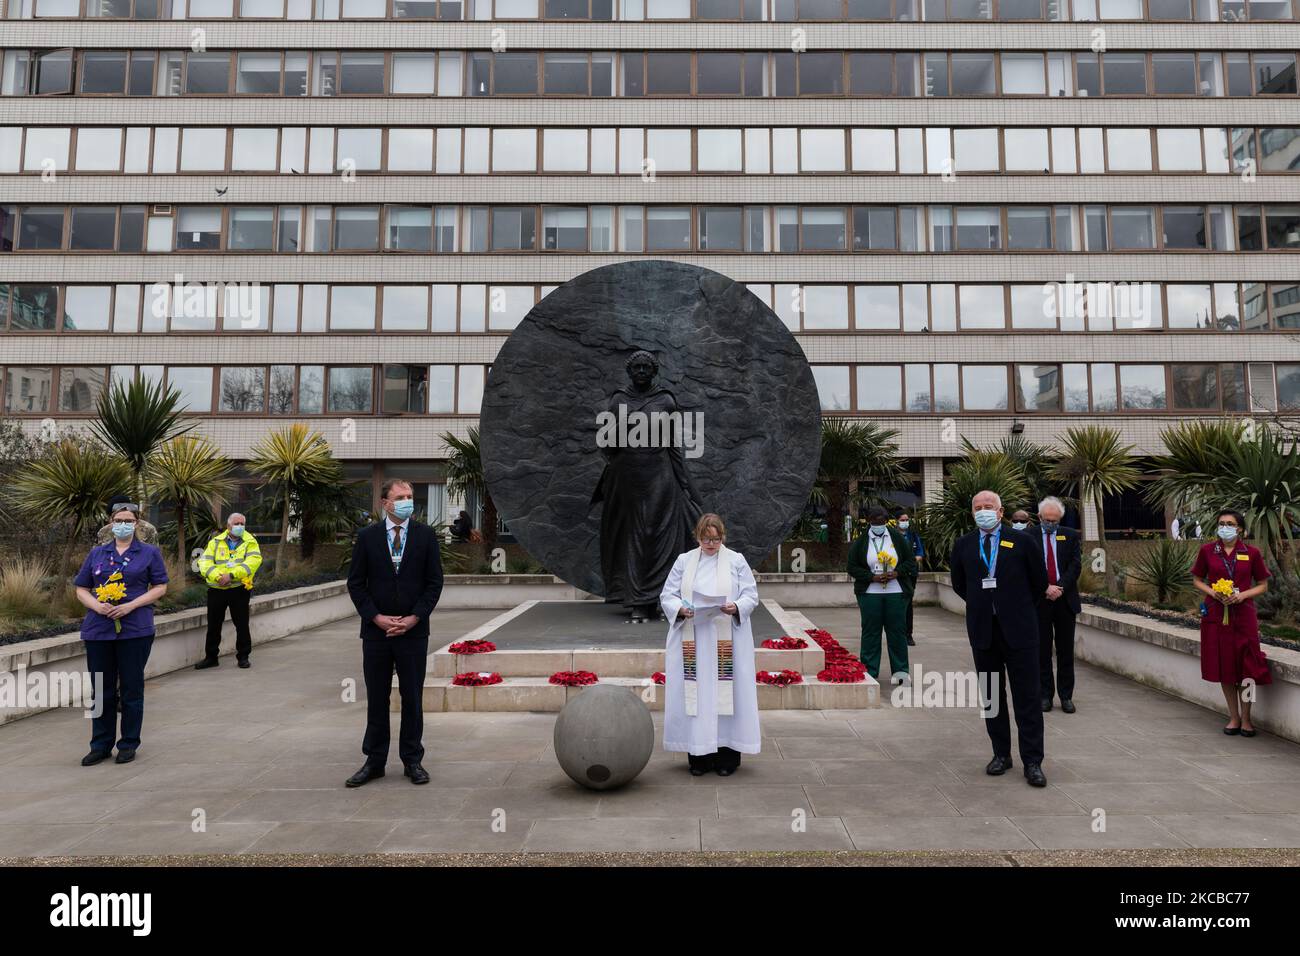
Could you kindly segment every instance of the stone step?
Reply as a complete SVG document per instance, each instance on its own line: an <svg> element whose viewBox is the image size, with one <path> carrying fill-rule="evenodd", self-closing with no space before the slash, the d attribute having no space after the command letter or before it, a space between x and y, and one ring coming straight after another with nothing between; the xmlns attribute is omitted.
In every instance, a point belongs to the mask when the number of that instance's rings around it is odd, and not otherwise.
<svg viewBox="0 0 1300 956"><path fill-rule="evenodd" d="M603 678L646 678L665 669L665 652L663 648L627 649L501 650L480 654L451 654L448 644L431 654L428 670L430 677L449 678L464 672L497 672L504 678L519 677L549 678L552 674L563 671L589 671ZM815 674L825 668L825 652L809 638L808 647L800 650L774 650L755 648L756 671L794 670L804 674Z"/></svg>
<svg viewBox="0 0 1300 956"><path fill-rule="evenodd" d="M427 676L423 690L423 711L428 712L559 712L572 697L586 689L549 684L548 676L503 676L503 683L476 687L454 686L448 676ZM814 673L803 673L804 683L782 687L757 685L759 710L849 710L881 707L880 684L868 675L864 682L853 684L822 683ZM625 687L632 693L639 693L652 711L663 711L663 686L651 683L648 677L602 676L599 683ZM393 712L400 711L400 699L395 684L389 706ZM496 657L494 653L472 657Z"/></svg>

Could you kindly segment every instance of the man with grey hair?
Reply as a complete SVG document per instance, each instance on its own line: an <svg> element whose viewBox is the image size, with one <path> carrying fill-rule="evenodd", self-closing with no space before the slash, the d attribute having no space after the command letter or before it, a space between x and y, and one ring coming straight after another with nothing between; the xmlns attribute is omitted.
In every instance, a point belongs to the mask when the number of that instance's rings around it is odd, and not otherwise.
<svg viewBox="0 0 1300 956"><path fill-rule="evenodd" d="M977 529L956 540L950 560L952 590L965 601L966 623L975 665L986 696L985 725L993 746L993 758L984 770L990 775L1002 775L1012 767L1010 726L1006 690L1009 681L1024 775L1031 787L1046 787L1046 779L1042 770L1044 726L1039 694L1039 645L1037 605L1042 601L1047 585L1045 569L1035 552L1031 533L1017 530L1004 522L1001 498L988 489L973 496L971 509ZM996 674L996 698L992 693Z"/></svg>
<svg viewBox="0 0 1300 956"><path fill-rule="evenodd" d="M1041 708L1045 712L1052 711L1054 695L1059 693L1062 710L1069 715L1076 711L1073 695L1075 684L1074 659L1074 641L1076 617L1081 610L1078 582L1082 567L1082 552L1080 535L1076 530L1060 526L1066 508L1059 498L1047 496L1038 505L1039 527L1032 535L1037 554L1046 571L1048 584L1039 612ZM1056 672L1054 680L1052 663L1053 648L1056 654Z"/></svg>

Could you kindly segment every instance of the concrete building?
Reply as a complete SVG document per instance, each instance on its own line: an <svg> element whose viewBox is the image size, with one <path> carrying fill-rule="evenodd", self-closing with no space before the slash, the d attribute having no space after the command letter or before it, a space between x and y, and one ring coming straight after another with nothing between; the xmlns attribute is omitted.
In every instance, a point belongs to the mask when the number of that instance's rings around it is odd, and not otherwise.
<svg viewBox="0 0 1300 956"><path fill-rule="evenodd" d="M898 430L921 496L936 490L962 436L984 446L1016 431L1045 442L1071 424L1116 424L1143 453L1158 452L1160 428L1185 417L1270 414L1300 406L1300 106L1296 85L1297 7L1287 0L496 0L224 0L111 0L9 0L0 28L0 387L4 411L34 430L76 427L108 380L140 375L177 384L206 433L238 460L269 427L300 419L323 431L353 478L413 477L432 516L456 514L442 492L443 432L463 435L475 421L485 373L512 326L557 284L598 265L644 255L696 262L749 284L793 328L815 371L827 413L866 418Z"/></svg>

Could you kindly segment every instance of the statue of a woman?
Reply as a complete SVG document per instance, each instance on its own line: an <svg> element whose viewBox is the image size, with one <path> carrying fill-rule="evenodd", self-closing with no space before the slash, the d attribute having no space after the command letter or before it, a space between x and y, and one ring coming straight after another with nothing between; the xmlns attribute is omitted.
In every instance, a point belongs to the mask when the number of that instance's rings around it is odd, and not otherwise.
<svg viewBox="0 0 1300 956"><path fill-rule="evenodd" d="M659 445L631 442L600 448L607 461L590 503L603 502L600 537L601 561L606 603L621 603L629 610L632 622L659 619L659 595L677 556L693 547L693 527L704 508L690 485L680 444ZM631 414L679 413L676 401L670 390L654 384L659 365L652 354L640 349L625 364L632 385L616 390L609 403L609 413L622 420Z"/></svg>

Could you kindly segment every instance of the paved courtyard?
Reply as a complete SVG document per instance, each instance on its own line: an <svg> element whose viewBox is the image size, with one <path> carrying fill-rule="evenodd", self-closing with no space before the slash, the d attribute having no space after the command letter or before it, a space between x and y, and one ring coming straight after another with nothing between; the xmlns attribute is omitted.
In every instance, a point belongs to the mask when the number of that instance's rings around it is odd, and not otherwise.
<svg viewBox="0 0 1300 956"><path fill-rule="evenodd" d="M364 704L355 622L346 621L255 649L252 671L240 671L228 657L217 670L169 674L148 683L143 744L134 764L79 767L89 730L79 711L52 712L0 727L0 857L201 854L516 853L520 851L971 850L996 851L1300 847L1300 747L1264 733L1252 740L1224 737L1216 714L1088 666L1080 667L1075 715L1047 714L1046 790L1027 787L1019 768L1001 779L983 775L990 747L976 710L884 707L868 712L763 711L764 748L731 778L689 776L683 756L657 751L639 779L623 790L598 795L571 784L553 759L553 714L427 714L425 740L431 786L414 787L402 777L394 750L387 777L358 790L345 790L343 780L360 765ZM966 670L971 662L961 620L935 608L917 609L913 669ZM856 651L855 609L804 609L804 613ZM494 611L436 612L433 631L442 638L458 635L498 614ZM358 683L357 702L343 701L347 681ZM1096 810L1105 811L1105 832L1093 831Z"/></svg>

